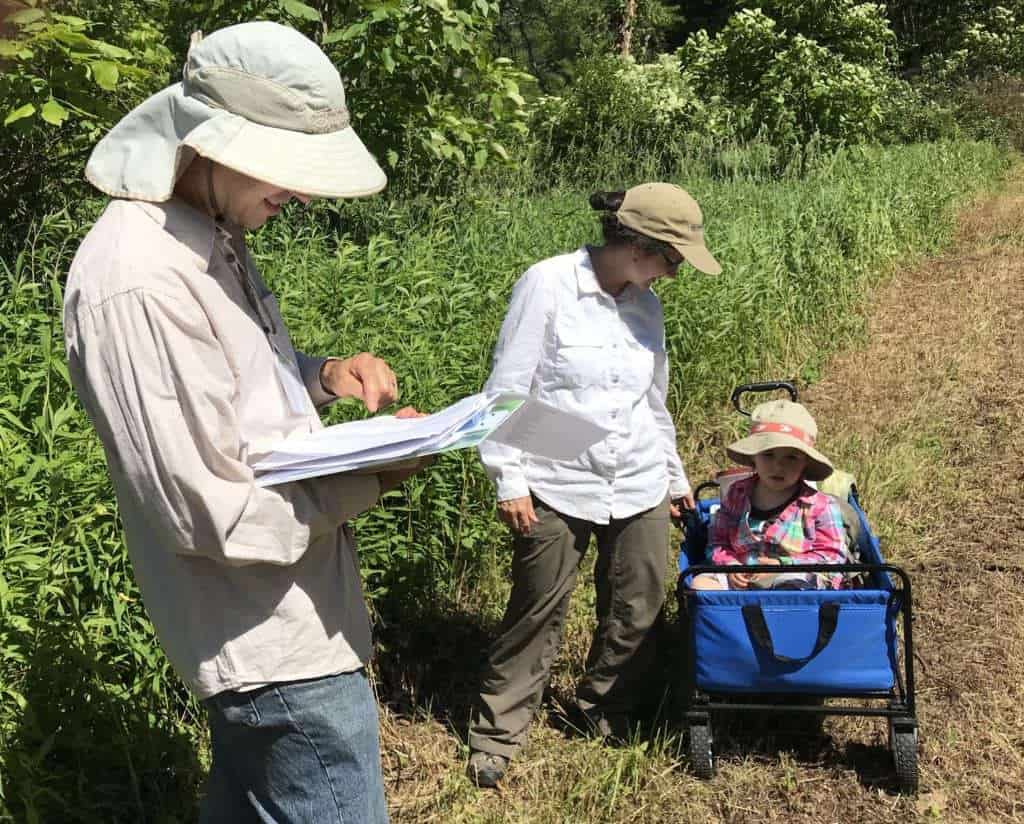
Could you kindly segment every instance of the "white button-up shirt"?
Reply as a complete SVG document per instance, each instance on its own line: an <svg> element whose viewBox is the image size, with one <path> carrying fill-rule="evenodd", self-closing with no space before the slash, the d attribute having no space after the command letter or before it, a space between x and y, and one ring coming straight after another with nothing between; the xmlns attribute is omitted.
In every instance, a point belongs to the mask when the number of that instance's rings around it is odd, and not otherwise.
<svg viewBox="0 0 1024 824"><path fill-rule="evenodd" d="M663 310L655 293L630 285L616 298L601 290L586 247L573 253L544 260L529 268L515 285L494 353L492 372L486 384L486 391L527 393L568 412L586 416L612 433L573 461L553 461L487 441L478 448L487 473L495 483L499 501L533 494L563 514L602 524L636 514L660 503L668 492L674 499L691 491L677 449L675 428L666 406L668 363L664 342Z"/></svg>
<svg viewBox="0 0 1024 824"><path fill-rule="evenodd" d="M171 664L201 699L228 690L357 670L371 656L371 637L352 536L342 523L374 505L380 491L377 477L337 475L266 488L256 487L250 461L287 436L321 428L315 405L331 399L318 384L320 360L295 352L274 298L259 277L236 226L221 232L211 219L176 199L162 204L114 200L83 241L72 264L65 296L65 339L73 383L103 443L134 571L148 612Z"/></svg>

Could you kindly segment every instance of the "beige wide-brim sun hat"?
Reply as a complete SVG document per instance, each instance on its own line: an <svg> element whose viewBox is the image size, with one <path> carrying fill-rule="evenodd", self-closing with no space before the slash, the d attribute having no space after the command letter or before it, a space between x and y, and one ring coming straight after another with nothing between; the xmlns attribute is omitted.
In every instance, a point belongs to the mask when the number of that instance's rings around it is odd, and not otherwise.
<svg viewBox="0 0 1024 824"><path fill-rule="evenodd" d="M262 20L224 28L204 38L195 34L180 82L150 97L120 120L96 146L86 166L86 178L108 196L162 202L171 198L175 183L197 154L241 173L298 194L329 198L368 196L386 187L386 175L352 128L341 78L336 68L317 45L294 29Z"/></svg>
<svg viewBox="0 0 1024 824"><path fill-rule="evenodd" d="M825 480L834 471L830 460L816 449L817 427L813 417L801 404L786 400L775 400L760 404L751 412L751 427L749 435L727 447L726 451L731 459L745 466L754 466L754 455L773 448L790 448L798 450L805 454L808 460L803 478L815 481Z"/></svg>

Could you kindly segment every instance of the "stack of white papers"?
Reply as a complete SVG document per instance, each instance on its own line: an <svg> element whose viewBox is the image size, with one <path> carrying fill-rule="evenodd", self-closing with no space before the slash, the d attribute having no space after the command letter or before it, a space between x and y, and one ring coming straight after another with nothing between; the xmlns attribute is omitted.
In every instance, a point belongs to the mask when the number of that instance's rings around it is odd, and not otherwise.
<svg viewBox="0 0 1024 824"><path fill-rule="evenodd" d="M554 460L571 460L607 436L609 431L586 419L563 411L533 398L514 395L480 393L466 398L439 412L420 418L399 419L393 416L383 416L331 426L306 435L286 440L254 465L257 485L267 486L324 475L362 470L438 453L475 446L486 439Z"/></svg>

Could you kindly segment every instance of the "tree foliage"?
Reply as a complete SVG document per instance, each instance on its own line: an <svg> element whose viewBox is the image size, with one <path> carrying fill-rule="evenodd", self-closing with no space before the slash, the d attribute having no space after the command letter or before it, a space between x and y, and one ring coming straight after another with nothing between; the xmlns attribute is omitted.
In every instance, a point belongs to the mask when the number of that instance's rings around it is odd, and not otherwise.
<svg viewBox="0 0 1024 824"><path fill-rule="evenodd" d="M758 4L747 2L714 37L701 32L690 37L679 53L685 70L692 78L697 93L705 100L724 100L730 107L735 138L749 139L761 134L777 145L804 144L816 134L830 143L857 142L879 134L883 120L883 101L891 82L895 39L879 5L851 0L769 0Z"/></svg>
<svg viewBox="0 0 1024 824"><path fill-rule="evenodd" d="M576 79L579 61L588 61L621 51L620 39L626 5L623 0L599 0L595 3L576 0L504 0L495 30L495 40L498 51L526 68L537 80L541 91L548 95L561 92ZM653 59L667 45L669 34L680 18L679 12L664 0L637 0L631 30L630 56L641 62Z"/></svg>
<svg viewBox="0 0 1024 824"><path fill-rule="evenodd" d="M183 44L192 29L212 30L247 19L271 19L297 28L318 42L337 66L345 82L354 124L362 139L387 167L435 168L439 163L455 168L476 167L509 159L509 147L526 135L523 88L532 78L492 52L491 31L498 14L497 0L312 0L249 0L241 10L235 2L187 0L175 5L171 23L177 42Z"/></svg>
<svg viewBox="0 0 1024 824"><path fill-rule="evenodd" d="M140 13L136 4L122 0L88 4L96 15L90 20L76 14L78 3L55 4L48 9L31 3L8 5L0 29L0 144L5 162L0 166L0 211L12 219L50 207L63 187L74 186L80 179L83 160L100 135L132 105L164 84L171 57L159 29Z"/></svg>
<svg viewBox="0 0 1024 824"><path fill-rule="evenodd" d="M583 63L575 84L564 96L540 100L537 121L551 136L555 151L587 141L591 135L602 141L609 132L628 133L654 149L671 140L718 144L759 139L781 150L780 158L815 140L827 146L874 140L886 134L894 93L903 87L894 74L895 38L879 5L852 0L766 0L754 8L752 2L743 2L718 32L697 31L674 53L645 64L605 57Z"/></svg>

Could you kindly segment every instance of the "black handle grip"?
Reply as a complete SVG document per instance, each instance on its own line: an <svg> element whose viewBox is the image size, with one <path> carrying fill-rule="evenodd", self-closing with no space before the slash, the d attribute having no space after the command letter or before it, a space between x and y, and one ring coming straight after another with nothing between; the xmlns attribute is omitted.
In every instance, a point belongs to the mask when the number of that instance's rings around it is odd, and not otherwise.
<svg viewBox="0 0 1024 824"><path fill-rule="evenodd" d="M731 397L732 404L740 414L750 417L751 413L744 410L741 406L740 401L742 396L749 393L754 394L782 390L787 391L793 403L798 400L798 392L793 382L783 381L768 382L747 384L736 387L733 391Z"/></svg>
<svg viewBox="0 0 1024 824"><path fill-rule="evenodd" d="M828 645L836 630L840 605L836 603L827 603L820 606L818 618L819 626L815 645L810 654L803 657L789 657L776 652L761 606L756 604L742 607L742 614L750 637L766 653L775 660L782 663L800 664L808 662L816 656Z"/></svg>

